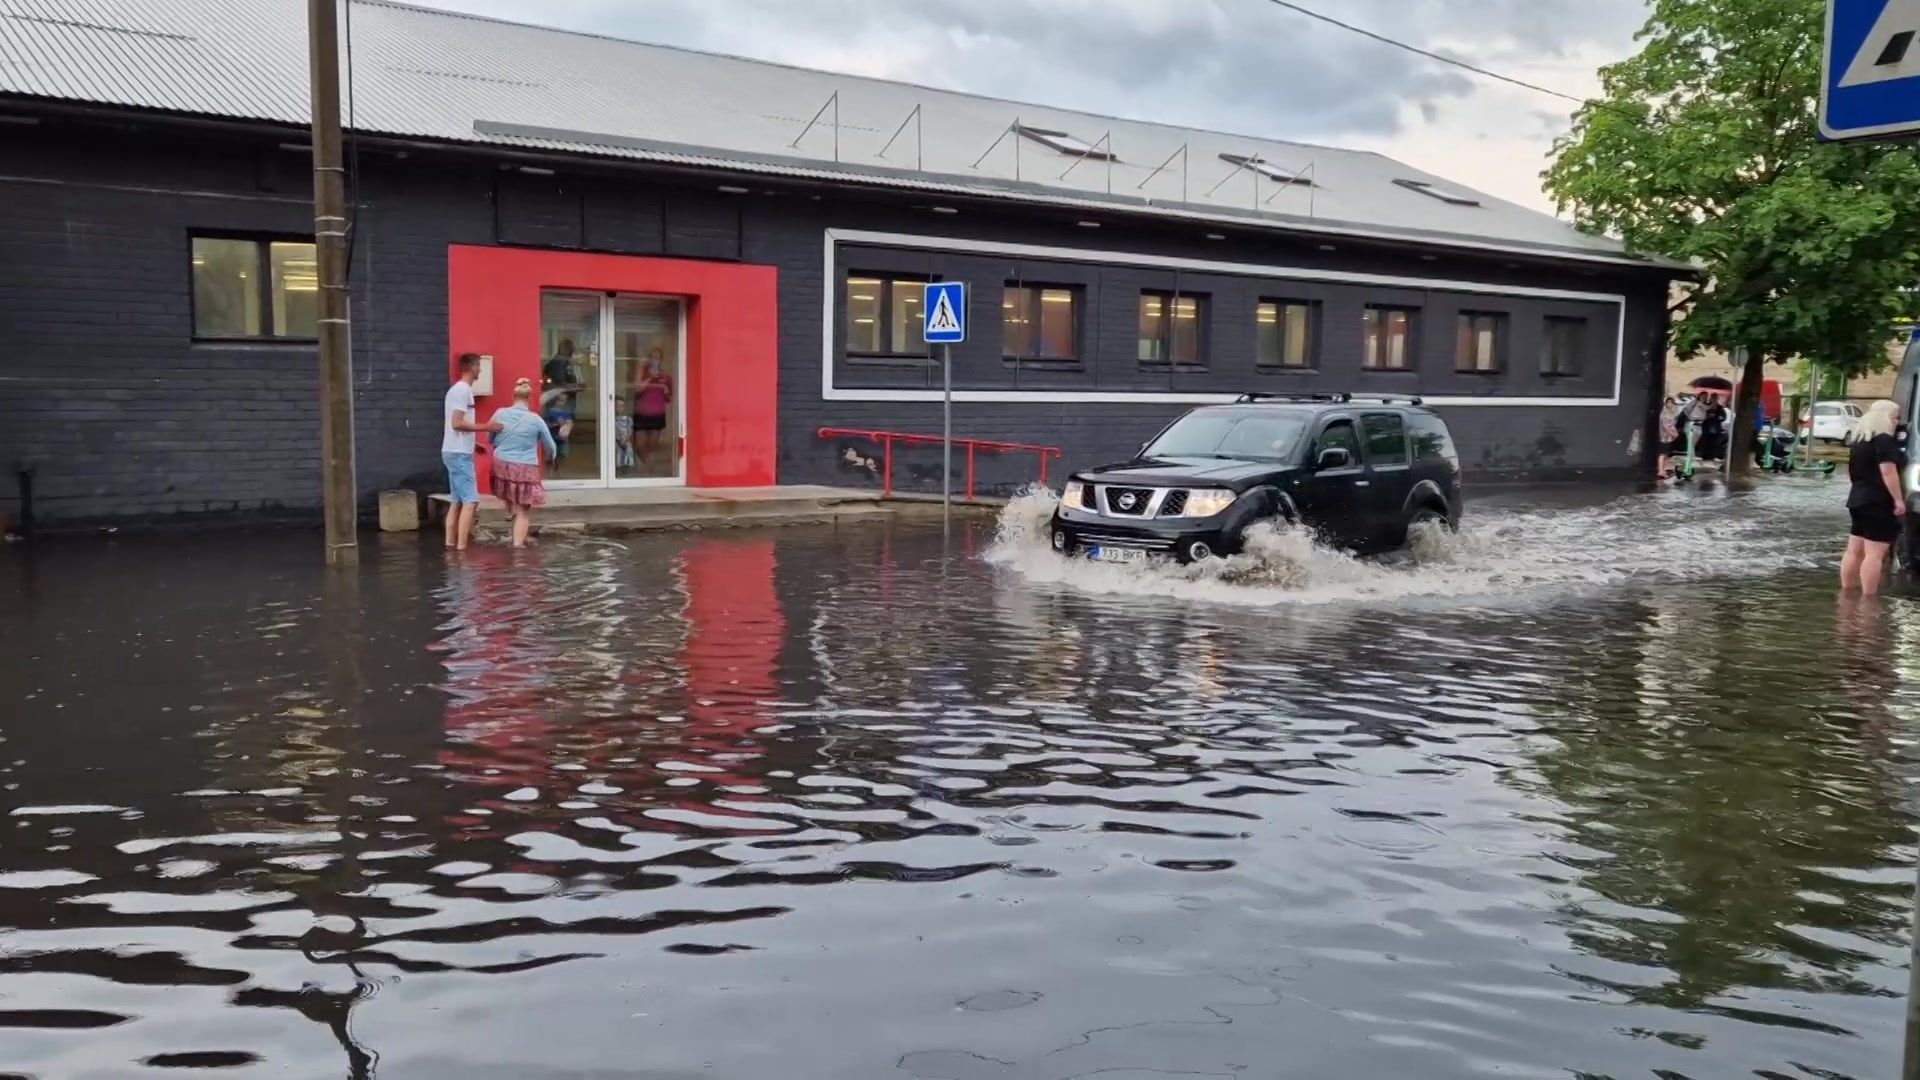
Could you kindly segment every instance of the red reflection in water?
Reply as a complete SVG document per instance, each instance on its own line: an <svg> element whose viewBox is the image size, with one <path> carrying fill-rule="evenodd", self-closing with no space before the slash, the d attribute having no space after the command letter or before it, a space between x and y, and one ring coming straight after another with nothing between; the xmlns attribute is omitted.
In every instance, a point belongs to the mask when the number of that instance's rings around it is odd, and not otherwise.
<svg viewBox="0 0 1920 1080"><path fill-rule="evenodd" d="M545 773L550 766L549 729L545 714L554 680L551 673L561 651L541 614L547 598L547 583L540 574L517 574L498 551L472 552L463 563L450 569L443 605L451 630L437 647L443 650L449 698L444 720L452 742L439 753L439 762L465 786L511 790L526 785L530 776ZM482 817L462 814L450 818L450 823L463 828L485 825Z"/></svg>
<svg viewBox="0 0 1920 1080"><path fill-rule="evenodd" d="M775 583L775 556L772 541L715 539L693 542L674 560L685 600L678 613L685 625L671 670L638 644L609 671L581 665L580 641L550 604L568 605L565 591L541 573L522 573L512 564L489 565L478 557L451 571L444 598L449 630L439 647L445 652L448 742L438 760L463 788L493 792L468 804L490 814L454 813L447 822L468 835L518 831L537 806L502 797L522 787L536 788L544 796L571 791L590 776L621 787L626 805L649 802L727 817L738 813L712 805L718 785L753 785L766 752L754 731L768 722L766 702L779 696L777 666L786 626ZM631 715L598 717L579 714L613 687L637 700ZM700 785L668 788L674 775L696 777ZM559 559L575 557L557 547L532 558ZM694 766L684 773L658 767L665 761Z"/></svg>
<svg viewBox="0 0 1920 1080"><path fill-rule="evenodd" d="M680 560L688 595L686 613L690 631L679 658L687 677L690 701L688 743L704 764L722 771L702 775L715 782L729 784L753 783L744 766L763 757L763 749L753 730L767 723L767 702L779 696L777 666L786 626L776 589L774 548L770 540L702 543L687 550Z"/></svg>

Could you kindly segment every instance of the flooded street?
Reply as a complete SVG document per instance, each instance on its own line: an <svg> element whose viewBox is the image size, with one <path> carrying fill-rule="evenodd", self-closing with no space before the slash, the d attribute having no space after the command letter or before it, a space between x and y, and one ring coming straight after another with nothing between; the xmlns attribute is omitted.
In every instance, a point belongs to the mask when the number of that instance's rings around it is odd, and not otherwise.
<svg viewBox="0 0 1920 1080"><path fill-rule="evenodd" d="M552 541L525 554L489 547L451 566L428 537L370 539L359 575L329 579L314 535L78 541L0 552L0 647L0 1074L68 1079L176 1075L594 1080L617 1077L982 1080L1166 1077L1890 1077L1900 1067L1913 884L1920 604L1835 602L1843 487L1788 479L1743 495L1688 490L1587 505L1472 504L1465 531L1390 565L1356 562L1273 532L1251 557L1193 572L1067 564L1043 549L1037 500L943 538L937 522Z"/></svg>

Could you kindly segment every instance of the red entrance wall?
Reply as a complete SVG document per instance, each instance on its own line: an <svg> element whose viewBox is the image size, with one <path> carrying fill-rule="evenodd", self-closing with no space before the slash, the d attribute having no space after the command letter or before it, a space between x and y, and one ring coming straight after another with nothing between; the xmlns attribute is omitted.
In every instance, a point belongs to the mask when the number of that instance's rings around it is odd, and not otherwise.
<svg viewBox="0 0 1920 1080"><path fill-rule="evenodd" d="M777 273L774 267L498 247L451 245L448 253L449 379L458 354L472 352L494 356L493 393L477 402L481 419L511 402L511 389L517 378L540 379L540 293L544 288L675 296L687 302L686 432L684 438L687 484L697 487L765 486L775 484L777 421ZM477 463L483 492L487 482L489 458L482 454Z"/></svg>

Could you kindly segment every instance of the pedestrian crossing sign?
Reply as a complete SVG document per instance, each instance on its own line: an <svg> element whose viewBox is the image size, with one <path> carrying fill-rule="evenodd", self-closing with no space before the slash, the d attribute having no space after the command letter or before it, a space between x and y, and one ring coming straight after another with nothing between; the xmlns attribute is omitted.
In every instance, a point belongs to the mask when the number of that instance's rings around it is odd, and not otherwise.
<svg viewBox="0 0 1920 1080"><path fill-rule="evenodd" d="M924 286L923 310L923 339L930 344L953 344L965 341L965 311L964 282L930 282Z"/></svg>
<svg viewBox="0 0 1920 1080"><path fill-rule="evenodd" d="M1820 135L1827 140L1888 139L1920 133L1920 0L1828 0L1828 23L1819 124Z"/></svg>

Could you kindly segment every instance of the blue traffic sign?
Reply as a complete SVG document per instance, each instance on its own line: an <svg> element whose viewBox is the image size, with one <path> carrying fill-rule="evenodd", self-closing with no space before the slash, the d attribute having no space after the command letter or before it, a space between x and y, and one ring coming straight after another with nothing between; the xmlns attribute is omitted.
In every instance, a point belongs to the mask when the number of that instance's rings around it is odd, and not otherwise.
<svg viewBox="0 0 1920 1080"><path fill-rule="evenodd" d="M1819 126L1822 138L1839 141L1920 133L1920 0L1828 0L1828 20Z"/></svg>
<svg viewBox="0 0 1920 1080"><path fill-rule="evenodd" d="M965 291L963 282L930 282L924 286L923 319L923 338L930 344L957 344L965 341Z"/></svg>

